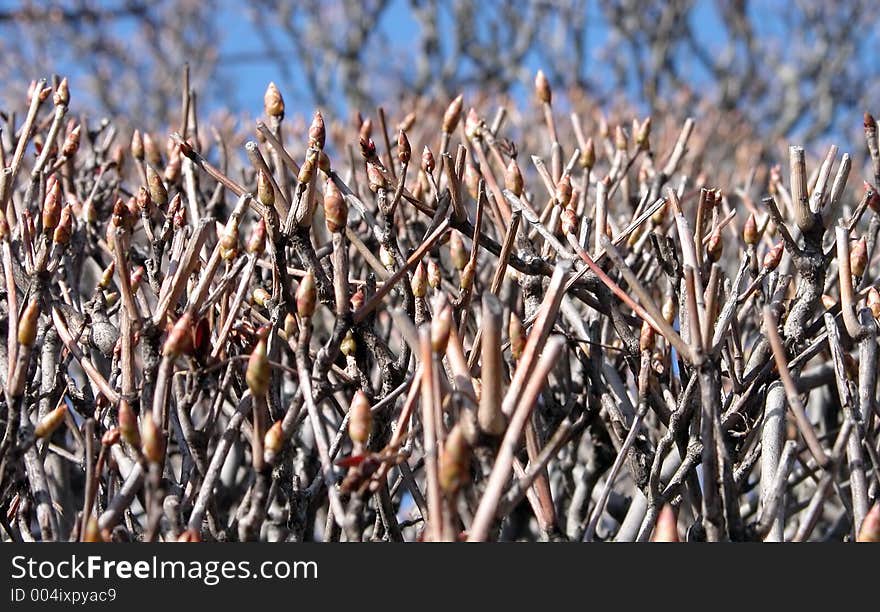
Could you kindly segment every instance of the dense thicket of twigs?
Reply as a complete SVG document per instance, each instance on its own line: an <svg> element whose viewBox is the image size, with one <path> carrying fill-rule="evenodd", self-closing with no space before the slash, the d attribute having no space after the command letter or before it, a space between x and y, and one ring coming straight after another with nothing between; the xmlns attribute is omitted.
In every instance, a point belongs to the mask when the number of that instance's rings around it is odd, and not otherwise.
<svg viewBox="0 0 880 612"><path fill-rule="evenodd" d="M461 98L423 103L389 117L381 108L348 125L315 116L307 131L284 123L284 99L273 84L264 92L265 115L240 151L202 122L186 75L179 123L167 135L118 133L113 123L70 118L67 81L33 83L17 125L7 121L0 144L0 255L2 278L0 497L0 533L4 540L667 540L880 540L876 318L880 312L873 265L880 220L880 155L876 123L865 115L865 142L872 169L863 188L846 188L861 167L834 146L815 164L793 145L786 171L750 157L754 141L727 134L739 150L719 159L706 144L725 122L715 114L716 124L555 114L551 87L541 72L535 79L536 108L469 108Z"/></svg>

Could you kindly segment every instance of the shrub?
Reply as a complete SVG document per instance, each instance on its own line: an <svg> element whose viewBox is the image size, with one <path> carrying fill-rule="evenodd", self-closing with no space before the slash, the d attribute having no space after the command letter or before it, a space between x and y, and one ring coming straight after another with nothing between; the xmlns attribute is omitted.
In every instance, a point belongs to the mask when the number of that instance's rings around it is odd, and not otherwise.
<svg viewBox="0 0 880 612"><path fill-rule="evenodd" d="M535 109L422 99L400 111L396 126L382 108L350 125L315 114L308 128L285 122L285 99L272 83L265 92L265 114L244 146L199 121L192 91L185 89L182 112L167 138L135 131L127 148L113 122L70 119L67 81L32 83L22 126L5 131L0 199L4 329L0 375L5 388L0 480L6 540L446 540L467 539L678 540L877 539L877 292L872 278L880 199L872 184L846 191L853 160L833 147L815 164L793 145L787 173L763 161L779 154L731 116L704 107L696 119L596 115L587 97L571 94L571 121L561 121L551 84L538 72ZM874 185L880 182L876 123L866 114L864 126Z"/></svg>

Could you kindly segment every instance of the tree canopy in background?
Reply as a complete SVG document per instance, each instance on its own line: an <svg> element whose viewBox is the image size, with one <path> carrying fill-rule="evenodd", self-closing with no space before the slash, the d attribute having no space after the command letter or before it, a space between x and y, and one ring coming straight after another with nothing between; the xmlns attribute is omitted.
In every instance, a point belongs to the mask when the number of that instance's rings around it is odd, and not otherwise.
<svg viewBox="0 0 880 612"><path fill-rule="evenodd" d="M292 110L308 113L314 105L339 113L418 94L452 94L478 86L483 93L523 95L536 68L542 67L556 88L585 91L607 106L623 99L650 112L699 101L738 113L773 136L799 135L805 139L852 132L852 115L869 108L876 92L877 16L867 1L829 2L806 0L790 2L614 0L603 2L584 0L304 0L300 2L257 0L245 7L231 1L161 0L122 0L112 1L71 0L51 2L26 2L0 9L0 79L22 84L52 71L73 75L77 91L88 91L96 108L111 115L124 111L156 121L178 107L182 62L190 62L193 86L218 107L256 111L264 82L275 79L288 92ZM6 87L0 100L5 107L21 93Z"/></svg>

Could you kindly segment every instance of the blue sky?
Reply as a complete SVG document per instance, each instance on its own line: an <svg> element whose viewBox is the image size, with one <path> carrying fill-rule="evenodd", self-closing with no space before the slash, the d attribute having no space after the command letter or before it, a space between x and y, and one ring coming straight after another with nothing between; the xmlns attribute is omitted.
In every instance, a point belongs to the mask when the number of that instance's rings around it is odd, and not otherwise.
<svg viewBox="0 0 880 612"><path fill-rule="evenodd" d="M275 80L285 93L293 91L300 95L288 96L291 110L309 113L314 102L305 90L302 73L290 53L292 61L288 68L294 78L285 80L277 65L265 59L264 48L252 21L245 16L242 4L233 0L222 0L218 18L222 31L220 46L221 64L223 59L228 60L222 68L224 75L236 83L236 93L232 101L238 110L256 113L261 111L261 98L248 95L253 91L261 92L269 81ZM411 14L408 0L392 0L380 23L381 34L404 52L410 42L395 33L416 31L418 27ZM724 27L717 13L714 2L697 2L691 19L697 38L710 49L717 50L724 35ZM779 15L783 9L778 2L759 1L750 3L750 12L753 16L757 35L764 37L778 37L783 30ZM596 2L589 2L587 19L589 38L588 56L607 42L607 31L601 11ZM694 59L686 64L692 84L696 85L706 81L707 73ZM531 74L542 67L540 60L533 54L527 58L526 64ZM514 88L514 96L522 96L531 90L531 82L525 82ZM451 25L443 22L447 16L444 10L441 14L441 31L450 29ZM279 37L281 48L285 43L283 37Z"/></svg>
<svg viewBox="0 0 880 612"><path fill-rule="evenodd" d="M220 42L221 63L224 58L232 58L234 67L225 71L236 83L236 95L232 100L243 111L258 114L262 112L262 92L269 81L275 81L285 94L295 91L300 95L286 95L285 101L291 111L309 114L314 103L306 90L302 71L295 61L292 49L287 48L292 60L288 67L293 76L293 80L286 80L276 64L265 59L265 48L259 40L258 32L253 23L244 13L247 9L242 8L243 3L232 0L223 0L218 19L223 31L223 37ZM413 31L417 26L407 7L407 0L393 0L386 11L380 24L383 34L391 38L390 34L397 31ZM285 41L281 35L279 46L284 50ZM259 96L244 95L259 91Z"/></svg>

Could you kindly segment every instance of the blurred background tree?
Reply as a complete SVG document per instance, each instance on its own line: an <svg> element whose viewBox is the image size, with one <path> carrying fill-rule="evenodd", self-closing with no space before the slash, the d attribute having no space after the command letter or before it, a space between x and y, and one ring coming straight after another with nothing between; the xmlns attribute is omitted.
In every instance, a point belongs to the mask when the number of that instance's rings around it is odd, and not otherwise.
<svg viewBox="0 0 880 612"><path fill-rule="evenodd" d="M178 105L182 63L190 62L194 88L215 107L257 112L264 83L275 79L287 93L291 110L307 112L315 104L338 113L419 94L450 94L471 88L498 94L525 95L536 67L544 68L555 87L583 91L607 106L624 99L645 112L706 104L737 113L773 136L840 136L858 128L851 118L870 108L877 91L878 16L867 0L774 2L665 0L307 0L256 0L248 4L224 0L62 0L47 2L0 3L0 79L17 84L54 71L73 75L77 92L88 91L92 107L114 115L123 109L134 117L167 117ZM21 99L21 92L3 88L0 99L4 107Z"/></svg>

